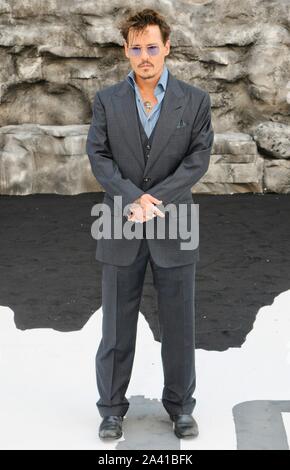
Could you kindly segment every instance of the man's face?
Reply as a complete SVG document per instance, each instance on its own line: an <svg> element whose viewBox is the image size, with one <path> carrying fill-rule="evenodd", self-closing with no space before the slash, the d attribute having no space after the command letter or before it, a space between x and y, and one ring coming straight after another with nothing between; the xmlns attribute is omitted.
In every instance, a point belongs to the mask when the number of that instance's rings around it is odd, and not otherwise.
<svg viewBox="0 0 290 470"><path fill-rule="evenodd" d="M162 73L165 57L169 54L170 48L170 43L169 39L167 40L165 46L162 40L160 29L158 25L149 25L142 31L129 30L128 39L128 43L124 43L126 57L130 60L130 64L136 75L137 75L144 80L157 77ZM135 56L130 53L130 50L133 46L137 48L141 47L141 54ZM158 46L159 50L156 55L150 55L150 50L156 51L156 47L154 50L154 46Z"/></svg>

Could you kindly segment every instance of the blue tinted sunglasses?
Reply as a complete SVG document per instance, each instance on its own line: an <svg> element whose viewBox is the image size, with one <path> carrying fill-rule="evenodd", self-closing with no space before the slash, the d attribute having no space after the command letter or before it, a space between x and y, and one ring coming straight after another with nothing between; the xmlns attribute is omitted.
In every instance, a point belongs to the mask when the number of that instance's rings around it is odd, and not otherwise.
<svg viewBox="0 0 290 470"><path fill-rule="evenodd" d="M132 56L136 57L141 55L141 52L142 48L138 46L128 47L129 55ZM153 56L158 55L159 51L159 46L157 45L149 45L151 46L146 46L147 52L150 56Z"/></svg>

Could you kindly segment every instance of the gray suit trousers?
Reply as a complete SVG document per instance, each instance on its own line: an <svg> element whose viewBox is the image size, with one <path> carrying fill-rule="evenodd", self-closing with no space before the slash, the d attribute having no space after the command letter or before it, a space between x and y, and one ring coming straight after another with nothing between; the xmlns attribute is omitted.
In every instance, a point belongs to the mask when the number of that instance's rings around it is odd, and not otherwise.
<svg viewBox="0 0 290 470"><path fill-rule="evenodd" d="M132 264L128 266L116 266L111 264L103 263L102 268L102 337L96 355L96 378L100 398L96 404L101 417L112 415L124 416L129 408L129 402L125 395L130 381L134 359L138 317L146 269L148 260L151 266L154 286L157 291L158 305L161 339L161 353L164 377L164 384L162 398L162 403L166 411L170 414L191 414L195 406L196 400L192 396L195 389L196 380L195 369L195 298L195 281L196 263L176 267L164 268L156 265L151 257L146 238L143 238L137 256Z"/></svg>

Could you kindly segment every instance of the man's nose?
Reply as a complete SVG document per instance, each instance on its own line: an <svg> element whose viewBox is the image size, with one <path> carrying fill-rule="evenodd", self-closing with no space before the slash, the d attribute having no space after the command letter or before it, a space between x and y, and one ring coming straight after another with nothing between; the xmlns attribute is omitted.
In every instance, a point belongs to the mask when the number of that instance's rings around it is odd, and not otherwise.
<svg viewBox="0 0 290 470"><path fill-rule="evenodd" d="M141 55L142 61L143 59L146 63L147 59L148 61L149 55L146 47L144 48L142 48L141 51Z"/></svg>

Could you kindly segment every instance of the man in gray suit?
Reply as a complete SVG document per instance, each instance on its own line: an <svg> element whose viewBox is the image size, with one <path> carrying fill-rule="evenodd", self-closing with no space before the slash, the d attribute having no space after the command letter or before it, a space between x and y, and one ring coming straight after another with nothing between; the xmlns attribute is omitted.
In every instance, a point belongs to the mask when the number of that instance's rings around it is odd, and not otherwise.
<svg viewBox="0 0 290 470"><path fill-rule="evenodd" d="M182 234L171 237L169 230L171 222L193 223L191 187L207 172L214 135L211 120L211 106L208 92L175 78L165 65L165 58L170 52L170 27L159 13L148 8L126 18L120 26L126 56L130 61L132 69L124 80L96 92L93 105L93 115L87 138L86 150L89 157L93 174L105 190L102 208L104 220L123 229L121 235L98 238L95 258L102 262L102 337L96 356L96 377L100 397L97 404L102 420L98 431L101 438L119 438L122 434L122 421L130 405L125 395L131 375L135 351L138 315L147 263L151 265L154 285L158 295L158 310L161 334L161 352L164 375L162 402L173 423L173 428L177 437L198 435L198 426L192 414L196 401L193 397L196 382L195 371L194 326L195 310L195 277L196 263L199 258L199 248L181 249ZM168 212L161 209L168 205L177 209ZM163 222L163 237L158 235L161 221Z"/></svg>

